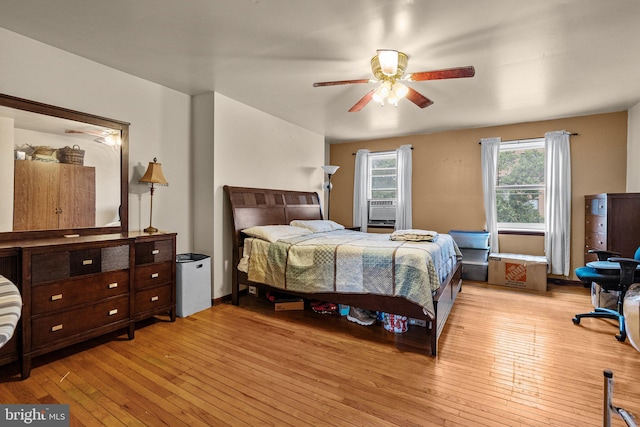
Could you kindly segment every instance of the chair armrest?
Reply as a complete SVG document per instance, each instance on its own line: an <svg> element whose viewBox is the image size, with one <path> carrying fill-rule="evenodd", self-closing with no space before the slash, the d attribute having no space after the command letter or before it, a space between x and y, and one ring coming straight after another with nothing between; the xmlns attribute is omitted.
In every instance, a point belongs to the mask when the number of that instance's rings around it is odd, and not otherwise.
<svg viewBox="0 0 640 427"><path fill-rule="evenodd" d="M589 252L587 253L594 253L596 254L599 261L605 261L609 258L615 256L620 257L621 253L615 251L611 251L595 249L591 249L587 251Z"/></svg>
<svg viewBox="0 0 640 427"><path fill-rule="evenodd" d="M627 287L634 282L635 275L638 265L640 265L640 261L632 258L616 257L612 257L607 260L613 262L619 263L620 267L620 285Z"/></svg>
<svg viewBox="0 0 640 427"><path fill-rule="evenodd" d="M635 259L631 258L619 257L611 257L607 260L611 262L616 262L621 264L623 263L627 264L631 264L640 265L640 260Z"/></svg>

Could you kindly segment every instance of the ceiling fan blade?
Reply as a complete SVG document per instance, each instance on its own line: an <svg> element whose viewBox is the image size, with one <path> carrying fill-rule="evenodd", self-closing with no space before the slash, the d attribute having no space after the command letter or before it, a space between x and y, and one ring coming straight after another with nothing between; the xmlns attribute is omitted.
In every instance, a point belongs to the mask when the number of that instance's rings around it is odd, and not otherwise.
<svg viewBox="0 0 640 427"><path fill-rule="evenodd" d="M350 112L357 112L361 110L363 108L370 102L375 91L375 89L369 92L363 97L352 107L347 111Z"/></svg>
<svg viewBox="0 0 640 427"><path fill-rule="evenodd" d="M372 82L372 80L368 79L358 79L356 80L347 80L339 81L321 82L317 82L313 84L313 87L334 86L339 85L367 83Z"/></svg>
<svg viewBox="0 0 640 427"><path fill-rule="evenodd" d="M473 77L475 74L475 70L473 66L468 66L464 67L459 67L455 68L421 72L412 73L408 75L407 80L412 81L419 81L432 80L445 79L460 78Z"/></svg>
<svg viewBox="0 0 640 427"><path fill-rule="evenodd" d="M95 136L102 137L110 135L110 133L105 131L93 130L79 130L67 129L66 128L65 133L70 134L82 134Z"/></svg>
<svg viewBox="0 0 640 427"><path fill-rule="evenodd" d="M407 100L408 99L416 105L421 108L425 108L433 104L433 101L432 101L410 87L408 87L409 90L406 96Z"/></svg>

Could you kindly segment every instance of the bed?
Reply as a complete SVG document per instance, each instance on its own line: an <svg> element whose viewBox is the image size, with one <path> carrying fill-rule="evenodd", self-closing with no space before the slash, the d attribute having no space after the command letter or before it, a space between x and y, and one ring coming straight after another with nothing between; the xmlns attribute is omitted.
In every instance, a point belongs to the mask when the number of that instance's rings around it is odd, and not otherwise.
<svg viewBox="0 0 640 427"><path fill-rule="evenodd" d="M289 225L293 220L324 223L318 193L310 192L224 186L231 213L233 257L232 288L232 303L238 306L241 285L250 285L307 299L325 301L405 316L426 322L425 338L429 339L431 355L437 356L438 340L461 287L461 264L459 255L451 257L449 248L444 257L441 250L446 242L453 241L448 235L439 235L434 242L421 242L391 241L387 235L340 229L289 236L273 242L246 234L247 229L265 229L261 226ZM353 266L363 262L353 251L375 252L376 264L382 258L389 271L377 270L376 276L388 276L392 283L371 284L371 276L353 271ZM259 253L274 253L287 261L281 265L264 258L259 267L248 267L247 259L249 247L257 260ZM308 252L294 256L288 253L294 247ZM415 252L420 253L424 261L419 261ZM297 258L303 259L297 265L292 260ZM412 268L419 262L426 266ZM460 254L454 242L455 251Z"/></svg>

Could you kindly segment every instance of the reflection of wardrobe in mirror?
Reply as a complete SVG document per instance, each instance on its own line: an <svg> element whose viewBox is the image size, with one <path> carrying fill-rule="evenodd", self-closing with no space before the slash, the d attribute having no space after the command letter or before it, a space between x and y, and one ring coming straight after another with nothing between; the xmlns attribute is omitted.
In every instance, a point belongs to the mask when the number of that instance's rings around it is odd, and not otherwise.
<svg viewBox="0 0 640 427"><path fill-rule="evenodd" d="M14 187L14 212L13 231L34 230L67 229L89 227L95 227L96 205L95 168L70 164L54 163L23 160L15 160Z"/></svg>

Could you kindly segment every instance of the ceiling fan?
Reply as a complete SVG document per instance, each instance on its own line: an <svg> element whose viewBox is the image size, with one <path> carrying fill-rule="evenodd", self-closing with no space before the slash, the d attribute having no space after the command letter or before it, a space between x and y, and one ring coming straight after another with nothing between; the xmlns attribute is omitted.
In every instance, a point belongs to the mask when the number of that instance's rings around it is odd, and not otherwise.
<svg viewBox="0 0 640 427"><path fill-rule="evenodd" d="M410 82L432 80L473 77L475 73L474 67L470 66L411 73L404 75L408 62L408 57L405 53L394 50L378 50L376 55L371 60L371 68L375 79L363 79L321 82L313 83L314 87L380 82L377 88L370 91L347 111L352 112L358 112L372 100L384 105L385 99L389 104L397 106L398 101L405 97L422 109L432 105L432 101L410 87L404 85L399 81L406 81Z"/></svg>

